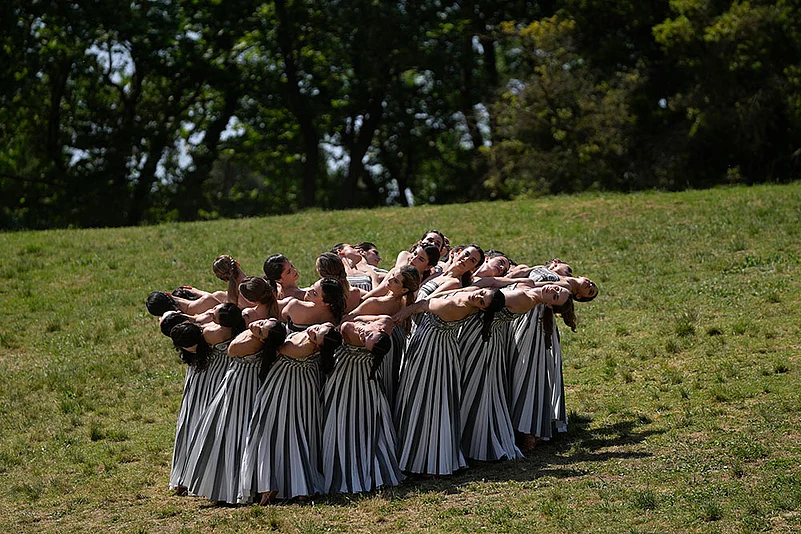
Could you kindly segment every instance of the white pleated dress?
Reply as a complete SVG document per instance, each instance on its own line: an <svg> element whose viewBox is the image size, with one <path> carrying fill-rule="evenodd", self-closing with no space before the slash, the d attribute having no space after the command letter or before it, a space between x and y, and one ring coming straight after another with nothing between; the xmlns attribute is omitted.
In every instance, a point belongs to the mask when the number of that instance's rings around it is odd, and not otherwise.
<svg viewBox="0 0 801 534"><path fill-rule="evenodd" d="M446 322L433 313L425 313L410 341L407 350L404 370L399 384L395 422L398 430L398 459L401 469L406 472L435 475L448 475L467 465L461 450L461 423L460 416L461 394L461 370L457 337L458 331L464 320Z"/></svg>
<svg viewBox="0 0 801 534"><path fill-rule="evenodd" d="M191 444L187 463L186 482L190 494L202 496L214 501L229 503L236 503L240 488L240 477L241 465L249 423L252 415L255 398L260 386L258 376L261 363L261 352L241 358L231 358L228 370L216 394L209 405Z"/></svg>
<svg viewBox="0 0 801 534"><path fill-rule="evenodd" d="M380 369L375 378L371 378L372 354L364 348L345 344L337 349L335 366L323 389L323 464L324 486L328 493L355 493L371 491L381 486L396 486L403 478L398 466L396 455L396 438L389 406L380 384Z"/></svg>
<svg viewBox="0 0 801 534"><path fill-rule="evenodd" d="M318 353L303 359L296 359L281 354L269 371L256 396L253 415L250 421L240 475L241 485L239 503L251 502L257 493L277 492L276 498L282 499L319 494L324 492L321 470L322 415L319 362Z"/></svg>
<svg viewBox="0 0 801 534"><path fill-rule="evenodd" d="M485 344L481 338L482 313L469 317L460 330L459 342L462 367L462 397L461 410L462 432L462 450L466 457L477 460L488 461L522 458L522 454L515 444L514 430L508 408L507 393L507 364L511 323L517 316L505 308L495 314L491 327L491 336Z"/></svg>
<svg viewBox="0 0 801 534"><path fill-rule="evenodd" d="M545 306L539 305L512 322L509 355L509 410L514 428L519 432L532 435L542 439L551 439L554 425L559 431L566 431L567 423L562 376L562 361L558 330L555 320L553 330L549 332L544 331L541 319ZM535 268L528 276L536 281L558 281L558 276L544 268ZM551 348L547 348L546 339L551 336Z"/></svg>
<svg viewBox="0 0 801 534"><path fill-rule="evenodd" d="M207 367L200 372L193 366L188 366L184 386L182 400L176 427L176 432L170 477L170 489L186 486L185 477L186 463L188 459L189 446L193 438L210 402L213 398L225 375L229 362L227 350L230 340L211 347Z"/></svg>

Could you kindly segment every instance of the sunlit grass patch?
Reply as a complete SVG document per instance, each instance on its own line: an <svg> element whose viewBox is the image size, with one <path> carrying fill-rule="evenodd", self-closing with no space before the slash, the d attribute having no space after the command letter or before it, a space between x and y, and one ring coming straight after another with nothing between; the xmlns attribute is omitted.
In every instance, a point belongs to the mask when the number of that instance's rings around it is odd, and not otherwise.
<svg viewBox="0 0 801 534"><path fill-rule="evenodd" d="M0 386L0 514L11 532L88 531L150 532L273 531L304 532L586 532L748 532L801 530L801 426L798 415L801 398L796 378L801 355L801 265L791 237L801 235L801 221L776 214L801 212L801 184L674 193L600 194L457 206L308 213L291 216L131 228L0 234L0 244L16 262L1 263ZM269 252L287 253L301 272L301 285L313 281L313 257L336 242L368 240L377 243L387 263L429 227L441 228L457 243L471 241L505 250L518 261L534 264L558 255L598 283L602 292L595 302L575 305L580 327L575 334L562 327L568 432L540 445L522 461L474 466L451 478L405 482L401 487L360 496L315 497L314 504L232 508L214 507L202 499L172 497L166 486L185 368L142 305L149 291L189 284L206 289L223 289L210 270L211 260L222 252L234 255L248 274L259 274Z"/></svg>

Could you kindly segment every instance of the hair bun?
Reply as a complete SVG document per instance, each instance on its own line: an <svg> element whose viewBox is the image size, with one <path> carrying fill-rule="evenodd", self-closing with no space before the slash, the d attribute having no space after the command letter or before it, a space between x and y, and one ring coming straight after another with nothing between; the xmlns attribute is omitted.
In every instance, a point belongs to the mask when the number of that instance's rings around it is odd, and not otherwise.
<svg viewBox="0 0 801 534"><path fill-rule="evenodd" d="M213 261L212 269L216 277L226 282L230 281L235 274L236 268L236 261L229 255L220 255Z"/></svg>

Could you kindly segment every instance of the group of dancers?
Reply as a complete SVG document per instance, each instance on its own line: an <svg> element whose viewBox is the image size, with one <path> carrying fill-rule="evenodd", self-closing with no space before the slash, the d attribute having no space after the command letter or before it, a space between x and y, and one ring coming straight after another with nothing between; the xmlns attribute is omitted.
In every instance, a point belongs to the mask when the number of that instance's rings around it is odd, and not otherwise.
<svg viewBox="0 0 801 534"><path fill-rule="evenodd" d="M486 461L521 458L523 451L567 428L559 335L554 314L575 331L574 302L590 301L599 293L596 285L586 277L574 277L570 266L557 258L539 266L518 265L499 250L484 251L477 245L452 246L443 234L433 229L397 257L394 268L381 270L379 253L374 243L338 244L315 260L319 279L306 289L298 287L299 273L284 254L271 254L264 263L264 275L247 276L235 259L225 254L213 260L213 273L228 285L225 291L207 292L190 286L149 294L146 305L188 366L176 432L169 486L179 495L200 495L218 503L266 503L332 493L356 493L399 484L406 475L446 476L466 467L468 459Z"/></svg>

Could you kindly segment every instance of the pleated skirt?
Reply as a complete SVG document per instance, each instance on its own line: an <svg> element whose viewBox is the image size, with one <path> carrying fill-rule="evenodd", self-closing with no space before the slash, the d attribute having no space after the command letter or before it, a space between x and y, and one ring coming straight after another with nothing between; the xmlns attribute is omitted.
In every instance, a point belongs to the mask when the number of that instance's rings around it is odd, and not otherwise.
<svg viewBox="0 0 801 534"><path fill-rule="evenodd" d="M198 371L192 366L188 366L184 386L182 400L176 427L176 432L170 477L170 490L182 486L186 486L185 473L190 444L204 415L209 404L223 380L229 363L227 352L228 342L214 345L210 351L208 365L204 370Z"/></svg>
<svg viewBox="0 0 801 534"><path fill-rule="evenodd" d="M238 498L240 503L252 502L256 494L276 491L278 499L289 499L299 496L315 495L324 491L321 469L322 416L319 362L316 354L304 360L298 360L282 355L274 363L256 395L253 414L248 428L240 475L241 486Z"/></svg>
<svg viewBox="0 0 801 534"><path fill-rule="evenodd" d="M552 367L549 368L549 373L552 378L551 405L553 413L552 418L553 425L558 432L562 433L567 432L568 419L567 417L565 400L563 376L563 362L560 335L557 327L555 323L552 335Z"/></svg>
<svg viewBox="0 0 801 534"><path fill-rule="evenodd" d="M398 431L398 460L402 470L413 473L437 475L448 475L467 465L461 450L461 422L460 415L461 393L461 371L457 338L458 330L463 321L446 322L435 315L427 312L409 342L404 370L399 384L396 413L396 424Z"/></svg>
<svg viewBox="0 0 801 534"><path fill-rule="evenodd" d="M552 332L545 332L541 321L544 305L539 305L512 322L512 334L509 355L509 407L513 425L516 431L535 436L541 439L551 439L553 423L566 429L566 422L561 362L561 349L555 344L550 350L546 344L546 335L558 340L558 332L555 325Z"/></svg>
<svg viewBox="0 0 801 534"><path fill-rule="evenodd" d="M400 373L400 368L404 355L407 341L404 329L399 324L393 328L391 337L392 347L390 351L384 356L380 367L381 381L382 389L389 404L391 413L394 413L396 395Z"/></svg>
<svg viewBox="0 0 801 534"><path fill-rule="evenodd" d="M324 486L329 493L355 493L373 490L381 486L396 486L403 479L396 458L396 438L388 403L380 385L380 372L371 380L372 355L365 348L343 345L337 351L337 362L323 389L323 464Z"/></svg>
<svg viewBox="0 0 801 534"><path fill-rule="evenodd" d="M432 279L422 285L419 289L415 299L416 302L426 299L430 295L439 287L440 281L439 279ZM426 314L421 312L413 314L411 318L409 337L407 339L407 348L417 328L425 316ZM401 373L405 364L405 359L401 365Z"/></svg>
<svg viewBox="0 0 801 534"><path fill-rule="evenodd" d="M248 427L252 415L255 398L260 386L258 376L262 358L259 353L243 358L231 358L228 370L216 394L209 405L191 444L187 463L186 480L190 494L202 496L214 501L230 503L236 503L240 488L240 481L241 462L244 451Z"/></svg>
<svg viewBox="0 0 801 534"><path fill-rule="evenodd" d="M505 309L496 314L492 323L490 338L485 344L481 337L481 314L470 316L460 330L459 343L462 362L462 397L461 410L462 432L462 450L466 457L477 460L488 461L522 458L522 454L515 444L515 437L507 402L507 355L510 333L510 322L516 317Z"/></svg>

